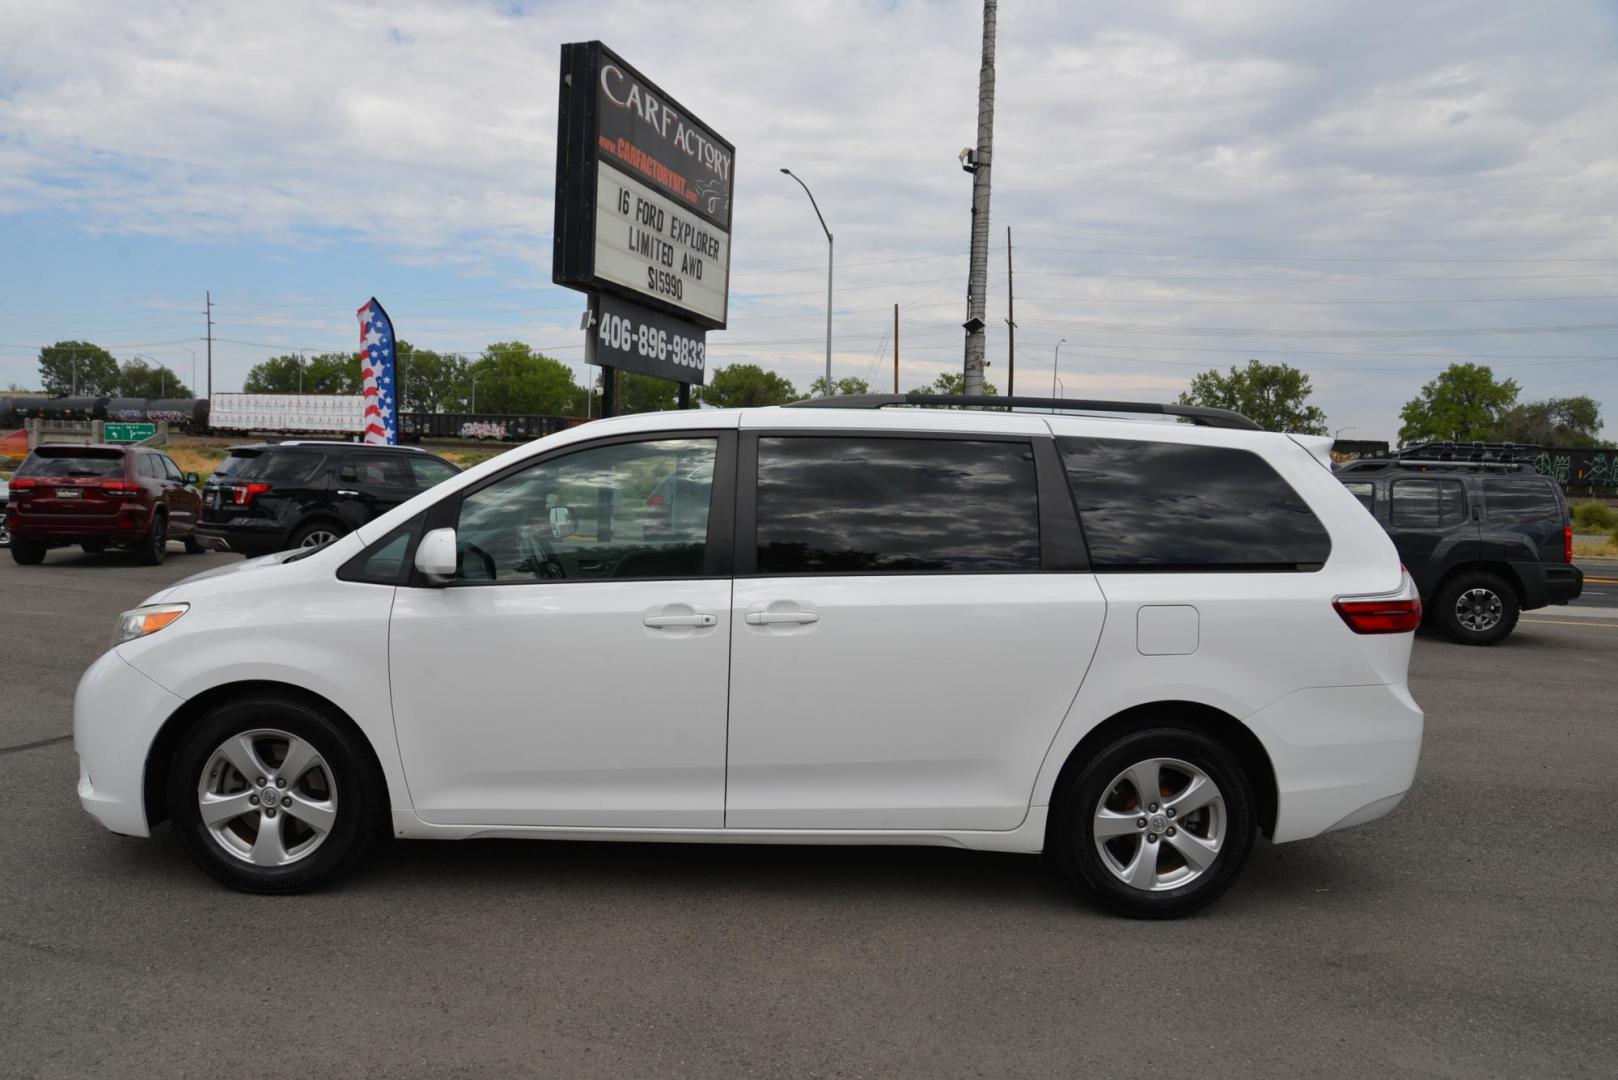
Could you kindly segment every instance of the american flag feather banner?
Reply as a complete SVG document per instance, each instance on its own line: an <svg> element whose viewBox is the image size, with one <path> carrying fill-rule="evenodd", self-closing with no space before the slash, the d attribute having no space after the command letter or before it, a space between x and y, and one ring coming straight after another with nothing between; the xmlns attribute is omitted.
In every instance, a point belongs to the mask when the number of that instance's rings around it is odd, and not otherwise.
<svg viewBox="0 0 1618 1080"><path fill-rule="evenodd" d="M397 444L397 394L395 376L395 341L391 320L374 296L357 311L360 330L360 349L359 356L362 372L362 391L364 398L364 444Z"/></svg>

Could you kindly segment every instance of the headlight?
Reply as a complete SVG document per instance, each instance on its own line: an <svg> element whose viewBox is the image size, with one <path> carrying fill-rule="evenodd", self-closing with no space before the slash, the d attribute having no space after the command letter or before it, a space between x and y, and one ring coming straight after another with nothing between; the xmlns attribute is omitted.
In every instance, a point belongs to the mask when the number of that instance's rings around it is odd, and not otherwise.
<svg viewBox="0 0 1618 1080"><path fill-rule="evenodd" d="M180 618L188 609L188 603L143 606L120 614L114 641L115 645L157 632Z"/></svg>

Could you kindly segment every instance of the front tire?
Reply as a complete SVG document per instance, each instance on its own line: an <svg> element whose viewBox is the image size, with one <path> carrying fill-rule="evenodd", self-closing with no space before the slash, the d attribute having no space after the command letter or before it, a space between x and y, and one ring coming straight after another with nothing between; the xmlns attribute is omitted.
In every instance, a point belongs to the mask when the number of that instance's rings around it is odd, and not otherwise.
<svg viewBox="0 0 1618 1080"><path fill-rule="evenodd" d="M208 550L201 545L194 533L185 537L184 544L184 549L187 554L195 555L204 553Z"/></svg>
<svg viewBox="0 0 1618 1080"><path fill-rule="evenodd" d="M290 893L317 887L352 869L366 854L385 825L385 786L359 736L315 708L292 699L264 696L230 702L214 709L182 740L171 763L168 797L169 813L192 859L209 875L233 888L254 893Z"/></svg>
<svg viewBox="0 0 1618 1080"><path fill-rule="evenodd" d="M1171 918L1188 914L1214 901L1232 884L1250 853L1257 833L1256 804L1250 781L1233 755L1205 733L1187 728L1162 727L1124 735L1095 754L1058 796L1051 840L1059 864L1073 881L1083 885L1113 910L1136 918Z"/></svg>
<svg viewBox="0 0 1618 1080"><path fill-rule="evenodd" d="M39 565L44 561L46 549L44 542L13 536L11 542L10 549L13 560L19 565Z"/></svg>
<svg viewBox="0 0 1618 1080"><path fill-rule="evenodd" d="M1468 571L1456 575L1443 584L1435 599L1435 617L1440 628L1457 643L1472 645L1492 645L1508 636L1514 629L1520 615L1520 604L1515 590L1500 576L1488 571Z"/></svg>
<svg viewBox="0 0 1618 1080"><path fill-rule="evenodd" d="M136 549L137 558L143 565L159 565L165 560L167 549L167 517L163 512L154 513L153 520L147 534L137 542Z"/></svg>

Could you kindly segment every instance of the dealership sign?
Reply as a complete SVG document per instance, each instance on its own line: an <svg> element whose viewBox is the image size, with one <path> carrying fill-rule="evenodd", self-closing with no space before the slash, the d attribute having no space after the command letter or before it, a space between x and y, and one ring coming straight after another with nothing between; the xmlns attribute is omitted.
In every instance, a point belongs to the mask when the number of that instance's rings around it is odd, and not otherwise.
<svg viewBox="0 0 1618 1080"><path fill-rule="evenodd" d="M554 283L593 293L609 294L709 329L723 329L727 321L734 148L600 42L563 45L558 138L553 267Z"/></svg>
<svg viewBox="0 0 1618 1080"><path fill-rule="evenodd" d="M658 377L678 382L701 385L705 383L706 355L706 331L688 321L651 310L608 293L592 296L590 325L591 335L587 342L587 362Z"/></svg>

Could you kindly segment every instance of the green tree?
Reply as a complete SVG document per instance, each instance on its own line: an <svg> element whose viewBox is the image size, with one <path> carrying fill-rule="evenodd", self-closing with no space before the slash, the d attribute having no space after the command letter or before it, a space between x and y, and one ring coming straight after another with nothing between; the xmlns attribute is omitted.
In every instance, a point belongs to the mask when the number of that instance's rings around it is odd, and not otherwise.
<svg viewBox="0 0 1618 1080"><path fill-rule="evenodd" d="M1406 445L1433 440L1473 441L1486 439L1494 432L1501 417L1515 405L1520 386L1513 379L1495 380L1491 369L1485 365L1462 363L1452 365L1422 387L1420 395L1407 403L1399 413L1403 422L1399 435L1400 443Z"/></svg>
<svg viewBox="0 0 1618 1080"><path fill-rule="evenodd" d="M415 347L400 339L396 344L396 372L400 386L403 411L436 413L443 412L464 411L462 392L468 380L468 363L461 357Z"/></svg>
<svg viewBox="0 0 1618 1080"><path fill-rule="evenodd" d="M678 395L678 384L672 381L625 371L622 373L618 389L619 393L618 411L622 414L641 413L669 410L677 407Z"/></svg>
<svg viewBox="0 0 1618 1080"><path fill-rule="evenodd" d="M468 370L467 398L469 410L484 413L562 415L568 412L575 400L577 389L570 367L558 360L537 353L525 342L490 343Z"/></svg>
<svg viewBox="0 0 1618 1080"><path fill-rule="evenodd" d="M837 380L834 384L833 395L867 394L871 392L869 384L863 379L854 377ZM826 377L822 376L812 382L809 392L811 397L824 396L827 383Z"/></svg>
<svg viewBox="0 0 1618 1080"><path fill-rule="evenodd" d="M1500 416L1491 434L1492 440L1555 446L1592 448L1604 445L1600 436L1602 425L1599 403L1587 395L1517 404Z"/></svg>
<svg viewBox="0 0 1618 1080"><path fill-rule="evenodd" d="M357 353L321 353L310 357L288 354L272 357L252 367L243 381L243 392L283 394L359 394L362 388L362 378Z"/></svg>
<svg viewBox="0 0 1618 1080"><path fill-rule="evenodd" d="M175 372L163 365L153 366L138 358L126 362L120 367L117 391L118 396L134 398L191 398L194 394L180 379Z"/></svg>
<svg viewBox="0 0 1618 1080"><path fill-rule="evenodd" d="M103 348L85 341L69 340L42 348L39 354L39 369L42 386L46 393L55 396L95 397L116 394L119 381L119 367L115 358Z"/></svg>
<svg viewBox="0 0 1618 1080"><path fill-rule="evenodd" d="M911 389L908 393L915 394L950 395L960 396L964 394L964 373L956 371L946 371L938 376L932 384ZM985 380L983 393L987 396L996 396L999 390Z"/></svg>
<svg viewBox="0 0 1618 1080"><path fill-rule="evenodd" d="M1228 375L1214 369L1194 376L1189 390L1179 395L1179 403L1234 410L1243 414L1268 431L1316 435L1328 434L1325 412L1307 402L1313 388L1308 374L1286 364L1267 364L1251 358L1245 368L1231 367Z"/></svg>
<svg viewBox="0 0 1618 1080"><path fill-rule="evenodd" d="M757 407L779 405L798 399L800 395L791 382L775 373L753 364L733 364L714 371L709 384L701 390L701 398L705 403L718 407Z"/></svg>

